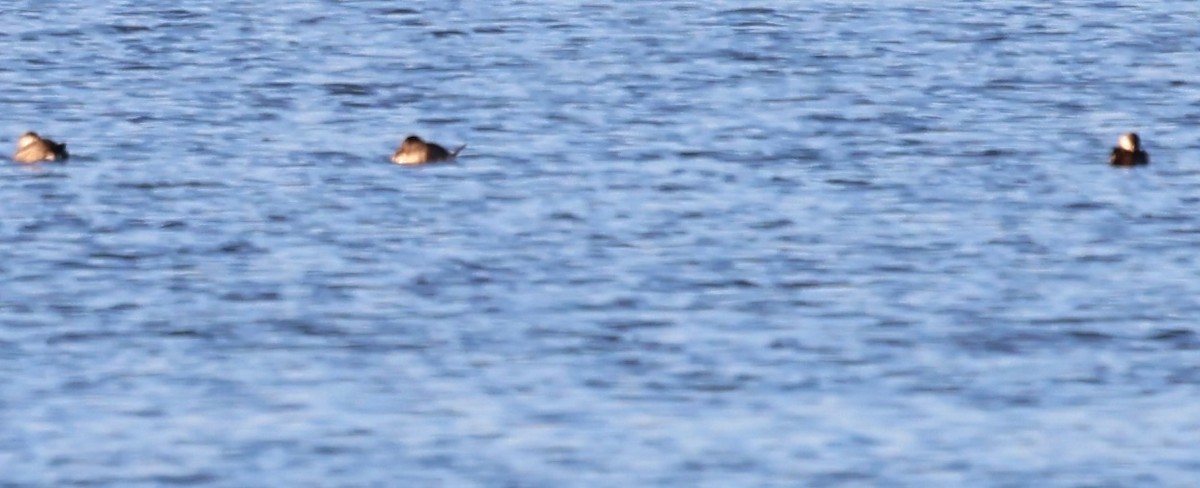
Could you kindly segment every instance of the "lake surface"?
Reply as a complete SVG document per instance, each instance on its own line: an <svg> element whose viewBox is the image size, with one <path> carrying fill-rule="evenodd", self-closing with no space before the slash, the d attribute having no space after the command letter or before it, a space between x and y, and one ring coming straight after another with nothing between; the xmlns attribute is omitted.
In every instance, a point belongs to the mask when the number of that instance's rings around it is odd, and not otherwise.
<svg viewBox="0 0 1200 488"><path fill-rule="evenodd" d="M70 143L69 164L0 164L0 487L713 486L1001 486L1008 487L1195 486L1200 478L1200 334L1200 22L1200 2L797 2L384 2L92 2L9 1L0 12L0 136L7 152L25 129ZM390 151L410 132L465 151L457 163L414 168L389 164ZM1126 130L1140 132L1153 164L1132 170L1107 167L1107 151Z"/></svg>

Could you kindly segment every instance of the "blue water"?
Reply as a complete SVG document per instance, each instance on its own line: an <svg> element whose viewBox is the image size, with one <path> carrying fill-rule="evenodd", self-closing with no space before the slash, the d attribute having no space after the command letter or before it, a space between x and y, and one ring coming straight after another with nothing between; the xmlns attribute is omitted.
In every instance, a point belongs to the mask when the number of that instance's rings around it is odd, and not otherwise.
<svg viewBox="0 0 1200 488"><path fill-rule="evenodd" d="M1200 335L1200 213L1200 2L773 2L332 2L64 2L8 1L0 11L0 139L33 130L70 144L70 163L0 167L0 487L213 486L715 486L1195 486L1200 480ZM455 164L410 168L388 163L392 149L409 133L467 150ZM1126 130L1140 132L1153 164L1132 170L1107 167L1107 151Z"/></svg>

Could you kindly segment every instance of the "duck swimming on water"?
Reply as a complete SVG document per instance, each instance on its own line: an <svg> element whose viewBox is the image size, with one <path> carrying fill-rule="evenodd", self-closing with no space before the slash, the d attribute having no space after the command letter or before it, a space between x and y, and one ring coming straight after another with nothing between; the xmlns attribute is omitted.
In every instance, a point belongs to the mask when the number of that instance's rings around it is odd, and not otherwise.
<svg viewBox="0 0 1200 488"><path fill-rule="evenodd" d="M391 157L391 161L397 164L421 164L454 159L460 151L464 149L466 145L462 145L452 151L448 151L445 147L434 143L427 142L414 135L409 135Z"/></svg>
<svg viewBox="0 0 1200 488"><path fill-rule="evenodd" d="M1109 159L1109 163L1114 166L1135 166L1148 164L1149 160L1148 154L1141 148L1139 136L1135 133L1125 133L1119 138L1117 146L1113 148Z"/></svg>
<svg viewBox="0 0 1200 488"><path fill-rule="evenodd" d="M69 155L66 150L66 143L56 143L55 141L39 136L36 132L28 131L17 140L17 149L13 156L14 160L21 163L33 163L43 161L59 161L68 159Z"/></svg>

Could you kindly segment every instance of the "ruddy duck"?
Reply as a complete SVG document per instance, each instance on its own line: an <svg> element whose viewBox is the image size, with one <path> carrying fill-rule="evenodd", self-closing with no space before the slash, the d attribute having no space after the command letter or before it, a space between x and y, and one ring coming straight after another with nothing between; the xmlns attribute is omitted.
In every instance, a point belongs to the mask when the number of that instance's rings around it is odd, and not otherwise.
<svg viewBox="0 0 1200 488"><path fill-rule="evenodd" d="M397 164L420 164L450 160L456 157L459 152L466 147L465 143L451 152L444 147L434 143L429 143L414 135L409 135L402 143L392 156L391 161Z"/></svg>
<svg viewBox="0 0 1200 488"><path fill-rule="evenodd" d="M43 138L33 131L24 133L18 140L17 147L13 159L22 163L33 163L41 161L51 161L66 160L69 156L67 152L65 143L57 143L49 139Z"/></svg>
<svg viewBox="0 0 1200 488"><path fill-rule="evenodd" d="M1149 160L1148 154L1141 148L1139 136L1135 133L1126 133L1121 136L1118 141L1118 145L1112 149L1109 160L1110 164L1114 166L1135 166L1148 164Z"/></svg>

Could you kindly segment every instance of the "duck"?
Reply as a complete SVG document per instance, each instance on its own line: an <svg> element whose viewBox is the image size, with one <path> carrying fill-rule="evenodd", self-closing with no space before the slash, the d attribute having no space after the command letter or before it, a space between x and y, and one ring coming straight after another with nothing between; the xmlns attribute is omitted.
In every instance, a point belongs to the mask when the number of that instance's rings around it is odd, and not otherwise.
<svg viewBox="0 0 1200 488"><path fill-rule="evenodd" d="M1149 163L1149 154L1142 149L1139 136L1135 133L1130 132L1120 136L1117 146L1113 148L1109 159L1109 163L1114 166L1134 166L1145 165Z"/></svg>
<svg viewBox="0 0 1200 488"><path fill-rule="evenodd" d="M42 161L60 161L68 159L69 155L66 149L66 143L58 143L47 138L43 138L35 132L29 131L18 138L16 151L13 156L14 160L21 163L34 163Z"/></svg>
<svg viewBox="0 0 1200 488"><path fill-rule="evenodd" d="M394 152L391 158L392 163L410 165L452 160L467 146L464 144L451 151L440 145L425 141L415 135L409 135Z"/></svg>

